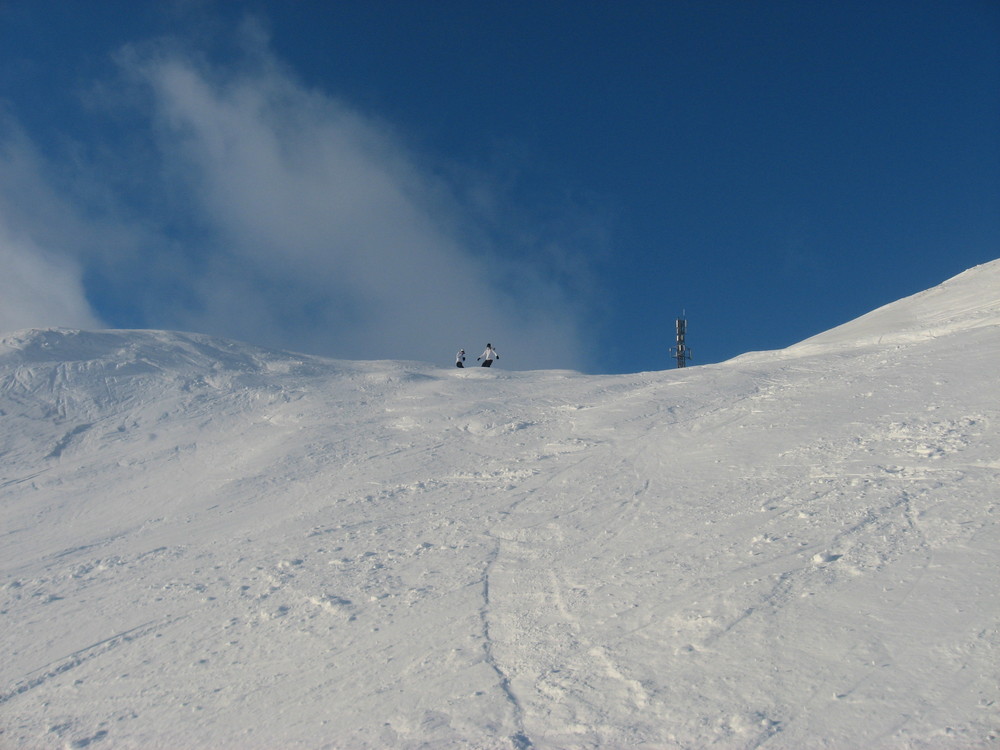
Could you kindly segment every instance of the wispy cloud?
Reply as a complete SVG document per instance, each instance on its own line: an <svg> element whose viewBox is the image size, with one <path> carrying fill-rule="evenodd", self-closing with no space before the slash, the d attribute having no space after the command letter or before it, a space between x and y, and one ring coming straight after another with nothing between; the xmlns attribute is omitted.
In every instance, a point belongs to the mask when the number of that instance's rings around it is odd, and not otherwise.
<svg viewBox="0 0 1000 750"><path fill-rule="evenodd" d="M47 253L26 237L19 237L11 232L4 217L0 216L0 293L0 332L39 327L100 328L102 324L86 300L82 278L82 269L74 260L63 255Z"/></svg>
<svg viewBox="0 0 1000 750"><path fill-rule="evenodd" d="M56 286L78 285L74 299L83 302L79 264L90 264L102 284L96 306L113 325L128 314L149 326L200 330L266 344L348 358L392 358L446 361L459 345L471 351L491 340L513 367L583 367L577 294L520 249L514 261L498 250L485 223L469 207L482 200L483 183L468 188L440 176L393 128L324 92L307 88L274 56L259 26L250 22L242 32L243 58L220 64L178 42L134 44L121 54L125 96L137 117L130 126L141 130L113 146L130 150L142 142L142 151L117 160L119 172L131 161L142 168L113 178L91 169L91 193L103 195L102 225L116 237L104 247L63 246L54 250L63 260L45 260L41 242L5 245L19 257L32 259L30 272ZM17 324L47 324L41 315L35 323L27 305ZM96 321L84 302L78 321ZM135 194L122 195L124 184Z"/></svg>
<svg viewBox="0 0 1000 750"><path fill-rule="evenodd" d="M532 278L528 263L520 286L494 284L482 247L469 247L462 231L462 203L450 186L419 165L390 127L323 93L306 89L272 55L253 26L246 32L248 56L238 65L221 69L175 49L138 48L125 58L128 70L151 91L155 131L170 189L189 193L205 232L205 253L190 283L198 302L170 312L188 326L348 357L445 358L458 346L475 347L490 339L506 343L511 359L525 366L578 365L575 318L560 288Z"/></svg>
<svg viewBox="0 0 1000 750"><path fill-rule="evenodd" d="M84 289L82 265L71 254L47 249L46 244L59 248L67 237L69 226L75 222L71 210L63 205L47 184L37 154L23 134L6 115L0 121L0 333L31 327L101 327L102 323L87 301Z"/></svg>

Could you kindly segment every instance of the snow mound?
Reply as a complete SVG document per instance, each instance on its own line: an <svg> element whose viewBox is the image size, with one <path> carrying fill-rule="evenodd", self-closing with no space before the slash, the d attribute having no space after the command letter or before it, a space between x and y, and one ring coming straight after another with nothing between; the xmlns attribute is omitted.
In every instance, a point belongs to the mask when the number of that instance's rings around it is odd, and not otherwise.
<svg viewBox="0 0 1000 750"><path fill-rule="evenodd" d="M311 358L284 352L263 349L199 334L145 330L103 331L84 331L64 329L31 329L10 334L0 338L0 366L18 366L22 367L55 365L71 369L96 368L109 374L116 372L125 376L142 372L157 372L175 376L209 371L254 374L263 374L303 367Z"/></svg>
<svg viewBox="0 0 1000 750"><path fill-rule="evenodd" d="M805 340L786 350L789 354L800 354L856 347L904 344L961 333L978 328L1000 328L1000 259L970 269L935 287L884 306L857 319Z"/></svg>

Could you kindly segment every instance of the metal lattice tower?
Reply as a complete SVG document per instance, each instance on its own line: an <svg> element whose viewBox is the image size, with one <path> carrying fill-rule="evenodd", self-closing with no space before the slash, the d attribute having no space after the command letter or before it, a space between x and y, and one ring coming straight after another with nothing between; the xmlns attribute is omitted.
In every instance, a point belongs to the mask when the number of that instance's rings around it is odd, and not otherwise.
<svg viewBox="0 0 1000 750"><path fill-rule="evenodd" d="M686 366L687 360L691 358L691 353L686 344L686 330L687 320L679 317L676 321L676 346L672 348L672 355L676 360L678 369Z"/></svg>

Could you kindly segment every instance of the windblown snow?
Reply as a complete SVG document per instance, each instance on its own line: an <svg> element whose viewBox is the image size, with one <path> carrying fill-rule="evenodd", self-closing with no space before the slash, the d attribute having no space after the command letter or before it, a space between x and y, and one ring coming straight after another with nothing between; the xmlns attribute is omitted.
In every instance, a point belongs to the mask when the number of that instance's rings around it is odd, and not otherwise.
<svg viewBox="0 0 1000 750"><path fill-rule="evenodd" d="M783 351L750 354L718 365L616 376L455 368L397 361L343 362L272 351L198 335L149 331L24 330L0 340L0 633L0 747L11 748L969 748L1000 746L1000 260Z"/></svg>

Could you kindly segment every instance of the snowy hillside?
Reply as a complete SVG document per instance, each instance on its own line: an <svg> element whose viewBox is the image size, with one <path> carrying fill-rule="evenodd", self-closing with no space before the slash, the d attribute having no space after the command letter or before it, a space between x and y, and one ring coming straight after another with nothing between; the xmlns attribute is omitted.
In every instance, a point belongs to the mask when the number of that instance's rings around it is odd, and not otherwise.
<svg viewBox="0 0 1000 750"><path fill-rule="evenodd" d="M1000 272L994 262L976 267L934 288L876 310L856 320L809 339L792 348L793 351L814 351L823 347L897 344L939 337L983 327L996 329L1000 324Z"/></svg>
<svg viewBox="0 0 1000 750"><path fill-rule="evenodd" d="M975 748L1000 746L1000 320L1000 260L792 348L711 366L619 376L449 368L406 362L340 362L269 351L195 335L142 331L25 331L0 341L0 748Z"/></svg>

